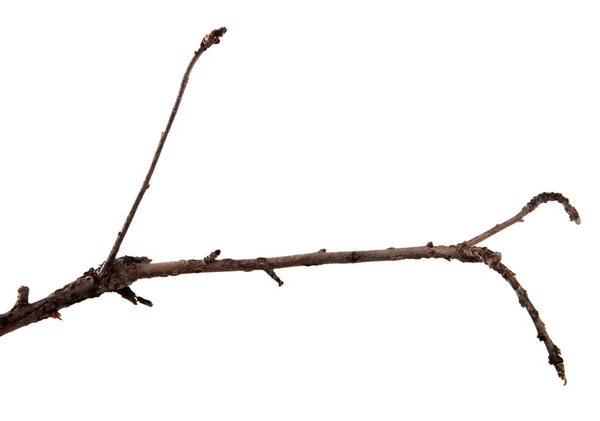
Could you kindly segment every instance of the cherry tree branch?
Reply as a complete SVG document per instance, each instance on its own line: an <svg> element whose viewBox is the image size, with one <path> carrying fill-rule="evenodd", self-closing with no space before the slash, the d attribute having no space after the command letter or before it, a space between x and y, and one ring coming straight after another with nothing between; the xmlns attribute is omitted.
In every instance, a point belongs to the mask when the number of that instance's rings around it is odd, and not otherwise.
<svg viewBox="0 0 600 421"><path fill-rule="evenodd" d="M328 252L324 249L312 253L266 258L262 257L251 259L218 259L222 251L216 250L200 260L183 260L172 262L151 263L150 258L128 256L116 257L125 236L146 191L178 110L193 67L202 53L214 44L218 44L226 31L224 27L213 31L204 38L199 48L195 53L184 74L177 98L143 184L107 258L97 269L91 268L74 281L33 303L29 303L29 287L23 286L19 287L16 302L12 309L0 316L0 337L30 324L49 318L61 319L60 310L89 299L95 298L107 292L114 292L132 303L152 306L152 302L135 294L131 288L133 283L141 279L207 272L263 271L281 286L283 282L275 270L303 266L315 266L331 264L350 264L371 262L437 258L473 263L483 263L501 275L515 291L520 303L528 312L538 333L538 339L544 343L549 353L549 363L554 366L560 378L566 383L564 363L560 350L550 338L537 311L513 273L501 261L501 254L476 245L518 222L543 203L554 201L561 203L572 221L580 223L579 213L561 193L542 193L536 196L515 216L468 241L448 246L428 244L424 246L375 250Z"/></svg>
<svg viewBox="0 0 600 421"><path fill-rule="evenodd" d="M440 258L471 263L484 263L503 277L515 291L520 303L528 312L536 328L539 340L544 342L549 354L549 363L554 366L560 378L566 383L564 362L560 354L560 350L551 339L537 311L513 273L501 261L501 254L482 247L478 247L465 242L449 246L440 245L434 246L431 242L424 246L375 250L332 252L328 252L324 249L311 253L267 258L261 257L253 259L217 259L222 251L216 250L204 259L154 263L147 257L124 256L114 260L112 271L102 279L97 275L97 271L91 268L80 277L46 297L33 303L28 302L28 287L19 288L17 301L14 307L7 313L0 315L0 337L20 328L47 318L60 318L60 310L85 300L97 297L107 292L115 292L135 304L140 303L151 306L151 302L136 295L130 287L136 280L196 273L245 271L266 271L280 286L284 283L275 273L276 269L304 266L316 266L332 264L347 264L414 259ZM533 198L530 203L541 203L553 200L563 203L569 201L558 193L543 193ZM570 205L565 207L570 217L577 214L575 208ZM494 235L488 231L476 238ZM580 217L571 217L576 223Z"/></svg>
<svg viewBox="0 0 600 421"><path fill-rule="evenodd" d="M150 186L150 181L159 159L163 148L176 116L189 80L189 76L200 56L209 48L213 45L220 43L220 38L228 31L224 26L219 29L214 30L204 37L199 48L194 54L186 70L182 79L177 97L165 129L162 133L151 164L141 188L136 198L120 232L118 233L117 238L106 260L101 267L97 276L102 277L110 270L116 256L131 224L138 208L145 193Z"/></svg>
<svg viewBox="0 0 600 421"><path fill-rule="evenodd" d="M467 246L473 246L480 243L486 239L512 225L517 222L523 222L524 217L535 210L539 205L551 201L556 201L562 204L570 219L572 221L579 225L581 220L577 210L571 205L568 199L559 193L541 193L530 200L517 215L500 224L495 225L494 227L466 242Z"/></svg>
<svg viewBox="0 0 600 421"><path fill-rule="evenodd" d="M541 319L538 312L530 300L526 291L520 284L516 278L515 274L502 263L500 253L494 252L485 247L479 247L469 246L468 242L457 245L459 252L467 259L473 259L478 262L484 263L489 267L500 274L511 286L515 291L521 306L525 308L530 316L538 333L537 338L544 343L547 349L549 356L549 364L553 365L558 375L563 381L566 386L567 382L563 358L561 356L561 350L554 344L546 330L545 325Z"/></svg>

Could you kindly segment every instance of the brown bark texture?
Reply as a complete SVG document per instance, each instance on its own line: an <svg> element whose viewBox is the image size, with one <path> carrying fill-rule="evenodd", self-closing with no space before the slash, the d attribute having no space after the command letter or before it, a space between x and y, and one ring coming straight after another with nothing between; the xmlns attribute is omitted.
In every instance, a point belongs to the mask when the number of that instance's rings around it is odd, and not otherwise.
<svg viewBox="0 0 600 421"><path fill-rule="evenodd" d="M538 339L543 342L548 352L550 364L554 366L559 377L566 383L565 367L560 350L551 339L537 311L512 271L502 263L500 253L478 246L483 241L518 222L522 222L524 217L536 209L540 204L552 201L561 203L572 222L581 223L578 212L561 193L541 193L534 197L513 217L468 241L448 246L429 243L424 246L332 252L323 249L310 253L266 258L238 259L220 258L221 251L217 249L202 259L154 263L147 257L124 256L117 258L120 247L149 183L180 105L190 74L199 57L211 46L218 43L226 31L224 27L213 31L205 37L189 64L185 73L172 111L143 184L106 260L96 268L91 268L75 280L36 302L29 303L29 287L21 286L18 290L17 299L12 309L0 316L0 337L27 325L49 318L61 318L60 310L108 292L115 292L134 304L152 306L152 302L135 294L131 287L133 283L141 279L207 272L263 271L281 286L283 282L275 271L280 269L303 266L317 266L331 264L351 264L412 259L437 259L456 260L469 263L483 263L502 276L514 290L522 307L526 309L535 326Z"/></svg>

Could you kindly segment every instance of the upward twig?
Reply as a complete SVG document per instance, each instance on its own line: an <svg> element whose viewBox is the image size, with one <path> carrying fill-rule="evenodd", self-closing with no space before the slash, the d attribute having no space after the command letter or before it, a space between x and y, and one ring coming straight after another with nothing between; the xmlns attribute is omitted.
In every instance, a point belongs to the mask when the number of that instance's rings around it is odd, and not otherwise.
<svg viewBox="0 0 600 421"><path fill-rule="evenodd" d="M178 94L167 124L165 129L162 134L148 172L140 190L110 252L106 260L101 267L97 275L101 277L109 271L117 255L121 245L130 226L137 210L146 191L150 186L150 181L167 138L174 120L176 116L192 70L202 53L214 44L220 43L220 38L228 31L224 26L219 29L214 30L203 38L200 47L194 54L183 76Z"/></svg>
<svg viewBox="0 0 600 421"><path fill-rule="evenodd" d="M546 203L552 201L556 201L562 204L570 219L572 221L579 225L582 222L578 212L573 205L570 204L569 199L559 193L545 192L537 195L528 202L517 215L500 224L495 225L494 227L466 242L466 245L471 247L482 242L483 241L517 222L522 222L524 217L535 210L540 204Z"/></svg>

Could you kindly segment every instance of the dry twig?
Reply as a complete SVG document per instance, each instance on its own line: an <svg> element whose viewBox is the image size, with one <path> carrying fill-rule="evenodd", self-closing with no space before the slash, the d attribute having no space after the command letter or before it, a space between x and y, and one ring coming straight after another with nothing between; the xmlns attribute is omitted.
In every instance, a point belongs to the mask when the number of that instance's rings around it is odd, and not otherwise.
<svg viewBox="0 0 600 421"><path fill-rule="evenodd" d="M577 211L561 193L542 193L536 196L515 216L468 241L450 246L434 246L431 242L424 246L361 251L329 252L323 249L313 253L267 258L243 259L218 259L221 251L215 250L203 259L153 263L146 257L125 256L116 258L121 245L149 183L180 105L191 71L201 54L214 44L218 44L226 31L224 27L213 31L204 38L199 49L195 53L183 77L178 95L165 130L162 134L147 175L121 230L105 262L96 270L92 268L75 280L44 298L29 304L29 288L23 286L19 288L17 301L12 309L0 316L0 336L47 318L60 318L60 310L85 300L97 297L108 292L115 292L134 304L141 303L152 307L150 301L136 295L130 287L136 281L140 279L195 273L263 270L280 285L284 284L274 270L302 266L316 266L330 264L345 264L412 259L435 258L485 264L502 276L514 289L521 305L527 310L536 328L540 341L544 342L549 354L549 363L554 366L560 378L566 383L564 363L559 349L550 338L537 311L513 273L501 261L501 254L476 245L524 218L541 204L551 201L562 203L571 220L579 224L580 218Z"/></svg>
<svg viewBox="0 0 600 421"><path fill-rule="evenodd" d="M579 225L581 220L577 210L571 205L568 199L559 193L541 193L530 200L517 215L500 224L498 224L489 230L466 242L467 246L473 246L480 243L495 234L507 228L517 222L523 222L524 217L535 210L539 205L551 201L556 201L562 204L570 218L570 220Z"/></svg>
<svg viewBox="0 0 600 421"><path fill-rule="evenodd" d="M99 277L103 277L109 272L127 232L132 222L136 212L146 191L150 186L150 181L167 138L180 106L192 70L201 55L209 48L213 45L220 43L220 38L228 31L224 26L219 29L214 30L204 37L199 48L194 54L184 74L177 97L165 129L161 135L156 151L145 179L120 232L118 233L117 238L106 260L101 267L98 274Z"/></svg>

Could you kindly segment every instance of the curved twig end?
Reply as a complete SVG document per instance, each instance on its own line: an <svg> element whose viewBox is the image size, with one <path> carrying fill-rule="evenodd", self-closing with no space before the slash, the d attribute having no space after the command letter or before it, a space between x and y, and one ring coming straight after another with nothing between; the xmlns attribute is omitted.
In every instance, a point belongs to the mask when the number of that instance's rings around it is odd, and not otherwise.
<svg viewBox="0 0 600 421"><path fill-rule="evenodd" d="M546 203L552 201L556 201L562 204L565 210L569 216L570 220L577 224L581 224L581 218L576 208L572 205L570 203L569 199L564 196L560 193L550 192L545 192L537 195L531 199L527 205L523 208L523 212L527 214L531 212L537 208L541 204Z"/></svg>

